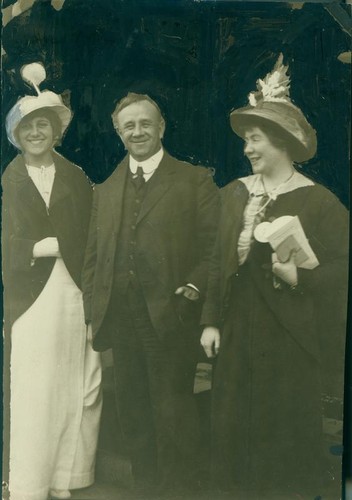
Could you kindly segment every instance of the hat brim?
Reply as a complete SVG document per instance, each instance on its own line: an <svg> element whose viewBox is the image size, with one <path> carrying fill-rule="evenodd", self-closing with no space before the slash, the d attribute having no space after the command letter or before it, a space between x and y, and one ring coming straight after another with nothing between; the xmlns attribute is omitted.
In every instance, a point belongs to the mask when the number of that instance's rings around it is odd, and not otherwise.
<svg viewBox="0 0 352 500"><path fill-rule="evenodd" d="M42 93L38 96L27 96L21 99L15 104L6 117L6 130L9 141L17 148L20 149L20 146L16 138L16 130L23 118L36 111L40 110L49 109L56 113L61 123L61 137L63 136L71 120L73 115L70 109L63 104L60 97L52 92L48 91Z"/></svg>
<svg viewBox="0 0 352 500"><path fill-rule="evenodd" d="M235 133L244 139L245 129L251 126L258 126L267 124L279 129L286 139L293 157L293 161L302 162L309 160L316 154L316 135L314 130L300 112L299 119L300 121L304 120L304 129L300 125L297 118L292 116L292 108L290 113L285 113L287 106L276 106L270 103L272 107L248 107L240 108L231 112L230 117L231 127Z"/></svg>

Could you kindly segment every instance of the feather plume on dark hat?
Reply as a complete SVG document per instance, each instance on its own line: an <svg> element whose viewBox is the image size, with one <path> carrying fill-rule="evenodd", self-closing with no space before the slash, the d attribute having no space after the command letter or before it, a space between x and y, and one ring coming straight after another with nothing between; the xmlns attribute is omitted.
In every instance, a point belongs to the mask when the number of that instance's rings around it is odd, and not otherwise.
<svg viewBox="0 0 352 500"><path fill-rule="evenodd" d="M294 151L293 161L302 162L310 159L315 155L317 146L316 133L312 126L310 125L299 108L293 104L290 98L290 78L287 74L288 66L283 64L283 54L281 53L272 71L265 76L265 78L257 80L257 90L252 92L248 95L249 103L247 106L234 110L230 114L231 127L236 134L243 138L243 133L244 127L253 126L259 123L268 122L275 125L283 130L287 138L295 146L290 149Z"/></svg>

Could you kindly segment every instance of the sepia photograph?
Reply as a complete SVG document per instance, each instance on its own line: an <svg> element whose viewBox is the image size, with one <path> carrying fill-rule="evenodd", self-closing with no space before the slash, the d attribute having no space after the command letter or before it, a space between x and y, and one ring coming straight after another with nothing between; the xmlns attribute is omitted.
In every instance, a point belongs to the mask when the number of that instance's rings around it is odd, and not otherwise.
<svg viewBox="0 0 352 500"><path fill-rule="evenodd" d="M1 247L3 339L2 346L2 500L352 500L352 409L350 315L349 309L351 120L351 3L343 1L272 2L248 0L2 0L1 63Z"/></svg>

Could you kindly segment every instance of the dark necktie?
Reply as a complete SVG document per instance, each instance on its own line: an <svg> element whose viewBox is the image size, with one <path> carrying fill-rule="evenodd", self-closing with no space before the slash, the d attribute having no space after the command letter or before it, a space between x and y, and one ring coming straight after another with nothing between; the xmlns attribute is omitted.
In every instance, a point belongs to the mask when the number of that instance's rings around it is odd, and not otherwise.
<svg viewBox="0 0 352 500"><path fill-rule="evenodd" d="M134 174L132 178L133 182L134 183L137 190L139 190L145 183L143 168L140 166L138 166L137 169L136 174Z"/></svg>

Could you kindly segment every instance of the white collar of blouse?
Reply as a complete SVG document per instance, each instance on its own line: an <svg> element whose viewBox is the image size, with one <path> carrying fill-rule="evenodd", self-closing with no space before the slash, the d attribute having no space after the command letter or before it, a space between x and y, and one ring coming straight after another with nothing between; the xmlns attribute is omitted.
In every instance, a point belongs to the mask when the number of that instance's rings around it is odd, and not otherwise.
<svg viewBox="0 0 352 500"><path fill-rule="evenodd" d="M286 182L281 184L272 194L268 192L269 198L276 199L277 195L287 193L302 187L313 186L314 182L300 173L295 171L291 178ZM261 174L253 174L239 179L246 187L248 191L250 196L254 196L259 195L264 193L264 187L261 181Z"/></svg>

